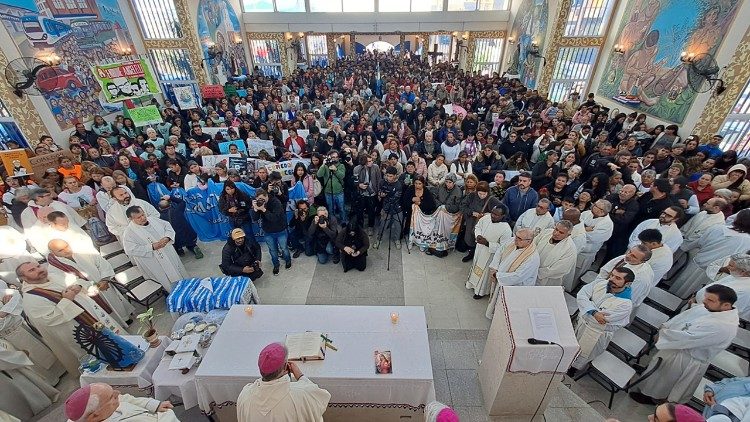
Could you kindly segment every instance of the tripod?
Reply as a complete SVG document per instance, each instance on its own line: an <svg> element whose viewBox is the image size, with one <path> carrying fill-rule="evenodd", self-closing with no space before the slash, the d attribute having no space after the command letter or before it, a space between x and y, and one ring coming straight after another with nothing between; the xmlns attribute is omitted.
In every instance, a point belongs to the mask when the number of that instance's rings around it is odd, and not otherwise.
<svg viewBox="0 0 750 422"><path fill-rule="evenodd" d="M383 235L387 227L389 236L388 241L387 270L388 272L390 269L390 263L392 243L391 238L392 228L394 221L398 223L398 237L396 240L400 242L402 237L403 227L403 219L401 213L388 210L377 238L374 248L378 249L381 243ZM408 253L410 254L410 249L407 241L406 248ZM401 207L396 207L399 212Z"/></svg>

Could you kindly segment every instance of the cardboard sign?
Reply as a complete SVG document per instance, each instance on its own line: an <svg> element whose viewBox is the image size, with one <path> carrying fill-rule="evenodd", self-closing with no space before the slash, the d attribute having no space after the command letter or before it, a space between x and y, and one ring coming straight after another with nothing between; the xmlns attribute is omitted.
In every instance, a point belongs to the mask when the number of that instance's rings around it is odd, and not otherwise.
<svg viewBox="0 0 750 422"><path fill-rule="evenodd" d="M201 94L204 99L217 99L225 97L224 87L221 85L206 85L201 87Z"/></svg>
<svg viewBox="0 0 750 422"><path fill-rule="evenodd" d="M2 160L3 165L6 171L9 176L26 176L34 174L33 167L29 159L25 149L13 149L11 150L4 150L0 151L0 157ZM56 161L54 167L58 167Z"/></svg>
<svg viewBox="0 0 750 422"><path fill-rule="evenodd" d="M274 147L273 142L269 140L265 140L249 138L247 141L247 152L248 156L253 157L258 157L261 150L265 150L269 155L271 157L275 157L275 151Z"/></svg>
<svg viewBox="0 0 750 422"><path fill-rule="evenodd" d="M269 173L276 171L280 173L282 177L282 180L286 182L292 180L293 170L297 163L302 162L308 168L310 164L310 159L292 159L292 160L281 162L275 162L267 163L265 166Z"/></svg>
<svg viewBox="0 0 750 422"><path fill-rule="evenodd" d="M72 157L72 154L68 151L58 151L51 153L32 157L28 159L34 174L34 179L40 181L47 168L58 168L58 161L59 157L64 156Z"/></svg>
<svg viewBox="0 0 750 422"><path fill-rule="evenodd" d="M309 135L309 130L305 129L298 129L297 132L298 136L299 136L306 140L308 135ZM286 130L282 130L282 143L286 141L286 140L289 136L289 131L285 129ZM322 131L321 129L321 133L323 133Z"/></svg>
<svg viewBox="0 0 750 422"><path fill-rule="evenodd" d="M138 107L130 109L125 109L125 114L132 119L135 126L140 127L162 123L163 119L157 106L153 105L148 105L150 106Z"/></svg>

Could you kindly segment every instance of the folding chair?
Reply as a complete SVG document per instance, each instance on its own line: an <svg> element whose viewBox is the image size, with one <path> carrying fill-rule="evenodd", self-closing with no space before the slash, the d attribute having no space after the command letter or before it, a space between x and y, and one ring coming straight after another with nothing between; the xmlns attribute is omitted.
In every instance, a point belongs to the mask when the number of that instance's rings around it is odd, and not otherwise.
<svg viewBox="0 0 750 422"><path fill-rule="evenodd" d="M740 352L744 353L746 358L750 358L750 331L743 328L739 328L737 334L729 348L730 351Z"/></svg>
<svg viewBox="0 0 750 422"><path fill-rule="evenodd" d="M133 266L133 265L128 256L123 253L122 254L118 254L111 257L107 259L108 263L111 265L115 272L115 273L123 271L128 268Z"/></svg>
<svg viewBox="0 0 750 422"><path fill-rule="evenodd" d="M703 400L703 396L706 385L711 383L711 381L704 377L703 377L688 403L685 403L697 411L701 413L705 404Z"/></svg>
<svg viewBox="0 0 750 422"><path fill-rule="evenodd" d="M161 284L153 280L145 278L142 272L139 268L134 266L129 268L124 271L115 274L115 286L121 293L127 297L129 301L134 301L142 305L147 308L165 293Z"/></svg>
<svg viewBox="0 0 750 422"><path fill-rule="evenodd" d="M634 319L631 325L634 328L639 329L649 336L648 345L651 346L655 343L654 339L658 332L661 325L669 320L669 316L647 304L643 303L637 308Z"/></svg>
<svg viewBox="0 0 750 422"><path fill-rule="evenodd" d="M649 292L648 296L646 297L645 302L653 305L660 310L671 316L676 315L685 302L683 299L665 290L658 287L653 287Z"/></svg>
<svg viewBox="0 0 750 422"><path fill-rule="evenodd" d="M122 245L119 241L115 241L101 246L99 249L101 256L107 259L113 256L125 252Z"/></svg>
<svg viewBox="0 0 750 422"><path fill-rule="evenodd" d="M646 353L647 347L647 342L643 339L631 331L625 328L622 328L614 333L613 337L608 346L608 348L612 349L622 356L629 364L631 360L635 360L636 363L639 363L641 357Z"/></svg>
<svg viewBox="0 0 750 422"><path fill-rule="evenodd" d="M724 350L709 361L709 368L707 373L712 372L718 374L717 378L746 377L750 368L750 362L739 356L726 350Z"/></svg>
<svg viewBox="0 0 750 422"><path fill-rule="evenodd" d="M605 351L591 362L588 368L574 378L576 381L587 375L604 388L610 393L608 408L611 408L614 396L617 392L621 391L626 392L653 374L660 366L662 362L662 358L658 358L655 366L650 370L644 373L635 380L631 382L631 380L636 373L636 370L610 352Z"/></svg>

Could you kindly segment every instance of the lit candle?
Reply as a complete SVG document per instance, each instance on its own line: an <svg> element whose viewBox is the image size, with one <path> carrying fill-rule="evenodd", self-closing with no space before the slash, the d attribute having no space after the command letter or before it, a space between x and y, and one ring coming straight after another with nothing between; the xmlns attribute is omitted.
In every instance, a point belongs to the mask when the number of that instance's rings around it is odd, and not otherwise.
<svg viewBox="0 0 750 422"><path fill-rule="evenodd" d="M687 53L686 51L682 51L681 56L683 58L687 57Z"/></svg>
<svg viewBox="0 0 750 422"><path fill-rule="evenodd" d="M396 312L392 312L390 315L391 321L393 324L397 324L399 319L399 314Z"/></svg>
<svg viewBox="0 0 750 422"><path fill-rule="evenodd" d="M252 316L254 311L254 310L252 306L247 306L245 309L245 313L250 316Z"/></svg>

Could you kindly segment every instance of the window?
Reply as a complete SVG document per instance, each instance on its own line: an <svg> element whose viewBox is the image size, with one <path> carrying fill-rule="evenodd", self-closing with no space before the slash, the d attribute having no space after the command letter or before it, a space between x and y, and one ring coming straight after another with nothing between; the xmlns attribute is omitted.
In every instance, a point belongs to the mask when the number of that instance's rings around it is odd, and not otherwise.
<svg viewBox="0 0 750 422"><path fill-rule="evenodd" d="M308 35L306 41L310 66L319 66L324 67L328 65L328 60L327 41L325 35Z"/></svg>
<svg viewBox="0 0 750 422"><path fill-rule="evenodd" d="M342 5L340 0L309 0L310 8L310 12L342 12Z"/></svg>
<svg viewBox="0 0 750 422"><path fill-rule="evenodd" d="M152 63L155 67L157 76L160 82L169 81L186 81L195 79L188 52L186 49L149 49L149 55Z"/></svg>
<svg viewBox="0 0 750 422"><path fill-rule="evenodd" d="M455 50L455 38L449 34L444 35L431 35L429 39L429 43L427 47L427 55L431 63L440 63L452 61ZM435 51L440 54L435 55L430 54ZM433 55L436 59L432 59Z"/></svg>
<svg viewBox="0 0 750 422"><path fill-rule="evenodd" d="M174 39L181 38L182 34L178 18L173 0L131 0L144 39Z"/></svg>
<svg viewBox="0 0 750 422"><path fill-rule="evenodd" d="M304 0L276 0L276 10L279 12L306 12L305 4Z"/></svg>
<svg viewBox="0 0 750 422"><path fill-rule="evenodd" d="M15 141L23 148L29 148L29 145L20 130L8 109L2 101L0 101L0 150L8 149L7 144L8 141Z"/></svg>
<svg viewBox="0 0 750 422"><path fill-rule="evenodd" d="M585 93L600 47L566 47L560 48L550 84L549 95L550 100L559 102L565 100L571 92Z"/></svg>
<svg viewBox="0 0 750 422"><path fill-rule="evenodd" d="M258 67L261 73L267 76L281 78L282 74L281 50L278 41L274 40L266 40L252 39L248 41L253 65Z"/></svg>
<svg viewBox="0 0 750 422"><path fill-rule="evenodd" d="M508 10L508 2L505 0L478 0L477 10Z"/></svg>
<svg viewBox="0 0 750 422"><path fill-rule="evenodd" d="M472 11L476 10L477 6L477 0L448 0L448 6L447 11Z"/></svg>
<svg viewBox="0 0 750 422"><path fill-rule="evenodd" d="M719 132L724 138L720 146L723 151L736 150L739 157L744 157L750 155L750 81L748 81L742 93L727 117Z"/></svg>
<svg viewBox="0 0 750 422"><path fill-rule="evenodd" d="M611 14L613 6L616 0L574 0L568 15L564 36L569 37L602 36Z"/></svg>
<svg viewBox="0 0 750 422"><path fill-rule="evenodd" d="M374 0L342 0L344 12L374 12ZM332 1L334 0L327 0Z"/></svg>
<svg viewBox="0 0 750 422"><path fill-rule="evenodd" d="M410 2L405 0L379 0L379 12L410 12Z"/></svg>
<svg viewBox="0 0 750 422"><path fill-rule="evenodd" d="M474 51L474 62L472 70L481 72L481 74L487 74L491 75L494 72L499 72L500 68L503 49L503 38L479 38L475 40Z"/></svg>
<svg viewBox="0 0 750 422"><path fill-rule="evenodd" d="M243 8L244 12L273 12L274 10L273 0L243 0Z"/></svg>
<svg viewBox="0 0 750 422"><path fill-rule="evenodd" d="M411 0L411 12L436 11L443 11L443 0Z"/></svg>

